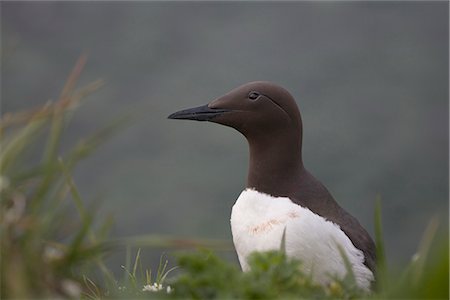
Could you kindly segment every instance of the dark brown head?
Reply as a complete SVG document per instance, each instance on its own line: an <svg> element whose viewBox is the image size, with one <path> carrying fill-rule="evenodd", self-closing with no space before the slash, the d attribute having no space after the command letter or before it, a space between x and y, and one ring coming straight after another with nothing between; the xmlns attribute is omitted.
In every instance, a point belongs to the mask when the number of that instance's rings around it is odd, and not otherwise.
<svg viewBox="0 0 450 300"><path fill-rule="evenodd" d="M240 132L249 139L261 138L271 140L278 134L282 134L287 131L294 133L294 131L299 139L302 129L300 114L294 99L284 88L269 82L258 81L245 84L231 91L206 105L177 112L170 115L169 119L185 119L214 122L234 128Z"/></svg>
<svg viewBox="0 0 450 300"><path fill-rule="evenodd" d="M271 178L288 176L293 177L289 170L297 172L302 167L301 154L302 124L299 110L295 101L288 91L278 85L268 82L258 81L245 84L231 91L206 105L180 111L170 115L169 119L184 119L214 122L234 128L243 134L248 140L250 147L249 187L256 187L260 185L264 174L270 174Z"/></svg>

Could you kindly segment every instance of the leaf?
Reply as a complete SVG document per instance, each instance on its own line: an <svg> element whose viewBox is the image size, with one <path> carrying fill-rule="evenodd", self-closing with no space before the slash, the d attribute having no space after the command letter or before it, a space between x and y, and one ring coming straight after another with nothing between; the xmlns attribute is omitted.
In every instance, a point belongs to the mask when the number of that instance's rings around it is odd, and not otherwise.
<svg viewBox="0 0 450 300"><path fill-rule="evenodd" d="M283 230L283 232L280 245L280 250L282 253L286 253L286 225Z"/></svg>
<svg viewBox="0 0 450 300"><path fill-rule="evenodd" d="M11 140L6 143L6 144L2 142L0 156L0 169L2 176L9 173L12 166L21 159L24 150L28 148L38 135L39 131L42 129L46 122L46 120L43 119L39 120L33 120L23 128L19 132L15 133Z"/></svg>
<svg viewBox="0 0 450 300"><path fill-rule="evenodd" d="M375 230L376 257L377 261L376 270L376 282L378 290L386 290L388 287L388 279L387 274L388 274L383 237L381 203L381 197L377 196L375 204L374 216Z"/></svg>

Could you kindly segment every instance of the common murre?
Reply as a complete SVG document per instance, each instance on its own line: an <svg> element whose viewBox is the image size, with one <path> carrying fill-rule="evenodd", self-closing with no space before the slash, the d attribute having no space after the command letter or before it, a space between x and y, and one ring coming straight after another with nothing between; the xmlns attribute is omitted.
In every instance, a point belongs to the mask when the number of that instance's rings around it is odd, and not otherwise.
<svg viewBox="0 0 450 300"><path fill-rule="evenodd" d="M249 144L250 158L247 185L246 189L241 193L233 207L231 217L233 240L243 271L249 269L245 258L253 251L279 249L284 231L286 255L301 259L306 272L310 271L316 281L323 284L329 283L333 275L343 276L347 273L338 245L343 249L351 264L358 285L362 288L368 290L374 278L375 262L375 246L370 236L356 219L339 206L327 189L304 168L302 157L302 123L300 113L294 98L284 88L269 82L258 81L245 84L235 89L206 105L179 111L170 115L169 119L184 119L214 122L234 128L245 136Z"/></svg>

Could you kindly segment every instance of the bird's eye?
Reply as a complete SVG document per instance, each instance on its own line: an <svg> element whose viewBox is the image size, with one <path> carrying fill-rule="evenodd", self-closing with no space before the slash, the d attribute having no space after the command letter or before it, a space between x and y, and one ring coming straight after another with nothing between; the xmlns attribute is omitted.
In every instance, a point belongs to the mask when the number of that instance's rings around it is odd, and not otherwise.
<svg viewBox="0 0 450 300"><path fill-rule="evenodd" d="M248 98L251 100L255 100L261 95L258 93L253 91L248 94Z"/></svg>

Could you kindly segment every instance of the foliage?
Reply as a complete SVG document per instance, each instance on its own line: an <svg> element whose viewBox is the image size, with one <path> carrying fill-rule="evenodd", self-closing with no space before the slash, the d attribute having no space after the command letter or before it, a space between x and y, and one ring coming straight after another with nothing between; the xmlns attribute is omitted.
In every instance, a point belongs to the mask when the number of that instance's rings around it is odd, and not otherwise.
<svg viewBox="0 0 450 300"><path fill-rule="evenodd" d="M397 299L401 298L414 299L448 299L449 293L449 282L448 238L444 231L443 235L438 235L438 224L436 219L432 219L424 234L417 253L406 267L401 270L388 269L385 256L378 260L379 270L373 292L368 293L359 289L349 266L347 275L343 278L331 278L331 283L324 286L314 283L309 275L302 272L300 261L286 257L283 251L272 251L260 253L253 253L249 258L250 271L242 272L238 266L225 260L208 250L202 250L197 252L180 255L178 259L179 274L168 279L165 273L164 280L155 282L162 285L160 290L146 291L142 290L143 278L141 274L140 286L133 284L128 289L127 294L122 293L121 296L129 296L142 298L209 299L235 298L242 299L276 299L280 298L293 299ZM377 253L384 253L384 246L382 240L381 215L381 208L378 201L375 212L377 239ZM129 277L136 281L135 272ZM169 287L170 293L166 292Z"/></svg>
<svg viewBox="0 0 450 300"><path fill-rule="evenodd" d="M309 276L301 272L300 262L286 258L285 253L275 251L263 253L253 253L249 259L251 271L243 272L236 266L222 260L212 253L204 252L183 256L179 260L180 267L186 272L174 280L170 285L174 288L173 297L178 298L210 299L217 298L229 298L262 299L282 297L287 298L322 298L327 296L327 291L318 285L314 284Z"/></svg>
<svg viewBox="0 0 450 300"><path fill-rule="evenodd" d="M101 221L95 213L95 207L86 207L71 174L79 161L88 156L100 145L106 141L129 121L129 117L121 117L90 135L74 142L70 148L62 147L65 130L75 111L88 96L102 85L102 81L98 80L77 90L76 86L86 61L86 57L82 56L75 65L57 101L49 102L44 106L20 112L3 114L0 121L0 298L77 298L83 295L87 297L101 297L114 294L130 284L129 291L135 289L142 292L142 285L162 282L167 271L163 265L158 271L155 278L151 278L151 271L147 272L145 280L138 283L136 270L127 271L124 282L116 279L103 261L103 257L114 249L125 246L128 250L133 246L180 248L190 248L200 246L205 246L217 249L229 246L225 242L216 240L170 238L156 235L131 237L124 239L111 239L106 236L112 223L111 217ZM126 271L131 269L126 263Z"/></svg>
<svg viewBox="0 0 450 300"><path fill-rule="evenodd" d="M103 289L98 286L91 280L87 281L86 283L90 290L84 294L85 298L90 299L117 298L130 298L134 299L141 298L150 298L154 297L159 298L166 296L171 292L171 286L164 286L167 276L178 267L168 268L168 260L161 256L159 264L156 272L154 275L151 269L143 269L140 259L140 254L141 250L139 249L137 253L131 270L128 266L122 266L124 273L124 278L121 280L116 280L113 286L110 286L109 289Z"/></svg>
<svg viewBox="0 0 450 300"><path fill-rule="evenodd" d="M214 298L271 299L277 298L324 299L355 299L359 298L376 299L449 299L449 259L448 236L445 232L438 235L438 223L436 219L432 219L424 234L418 251L407 266L402 271L388 270L382 240L381 215L381 209L378 201L375 214L377 238L378 268L376 283L373 293L367 294L357 287L350 268L346 277L341 279L335 278L328 286L320 286L312 282L311 277L301 272L301 262L286 257L282 251L251 254L249 261L251 270L245 273L241 272L235 265L225 262L210 252L202 252L181 256L178 263L184 272L181 276L172 279L171 285L173 289L172 297L179 298L209 299Z"/></svg>
<svg viewBox="0 0 450 300"><path fill-rule="evenodd" d="M82 275L94 267L103 271L106 278L112 278L99 256L108 248L103 240L109 224L107 219L104 224L94 224L94 215L85 208L70 173L78 161L89 154L115 131L120 122L115 122L90 136L80 141L65 153L61 154L60 143L66 123L72 112L86 96L102 84L98 81L76 90L76 84L85 63L85 57L81 56L65 85L58 100L37 109L13 114L9 113L2 116L0 124L1 141L0 166L1 170L0 183L0 200L1 281L1 298L60 297L78 297L82 291ZM41 158L31 157L30 152L37 153L42 152ZM70 212L75 208L79 217ZM94 225L99 225L94 233Z"/></svg>

